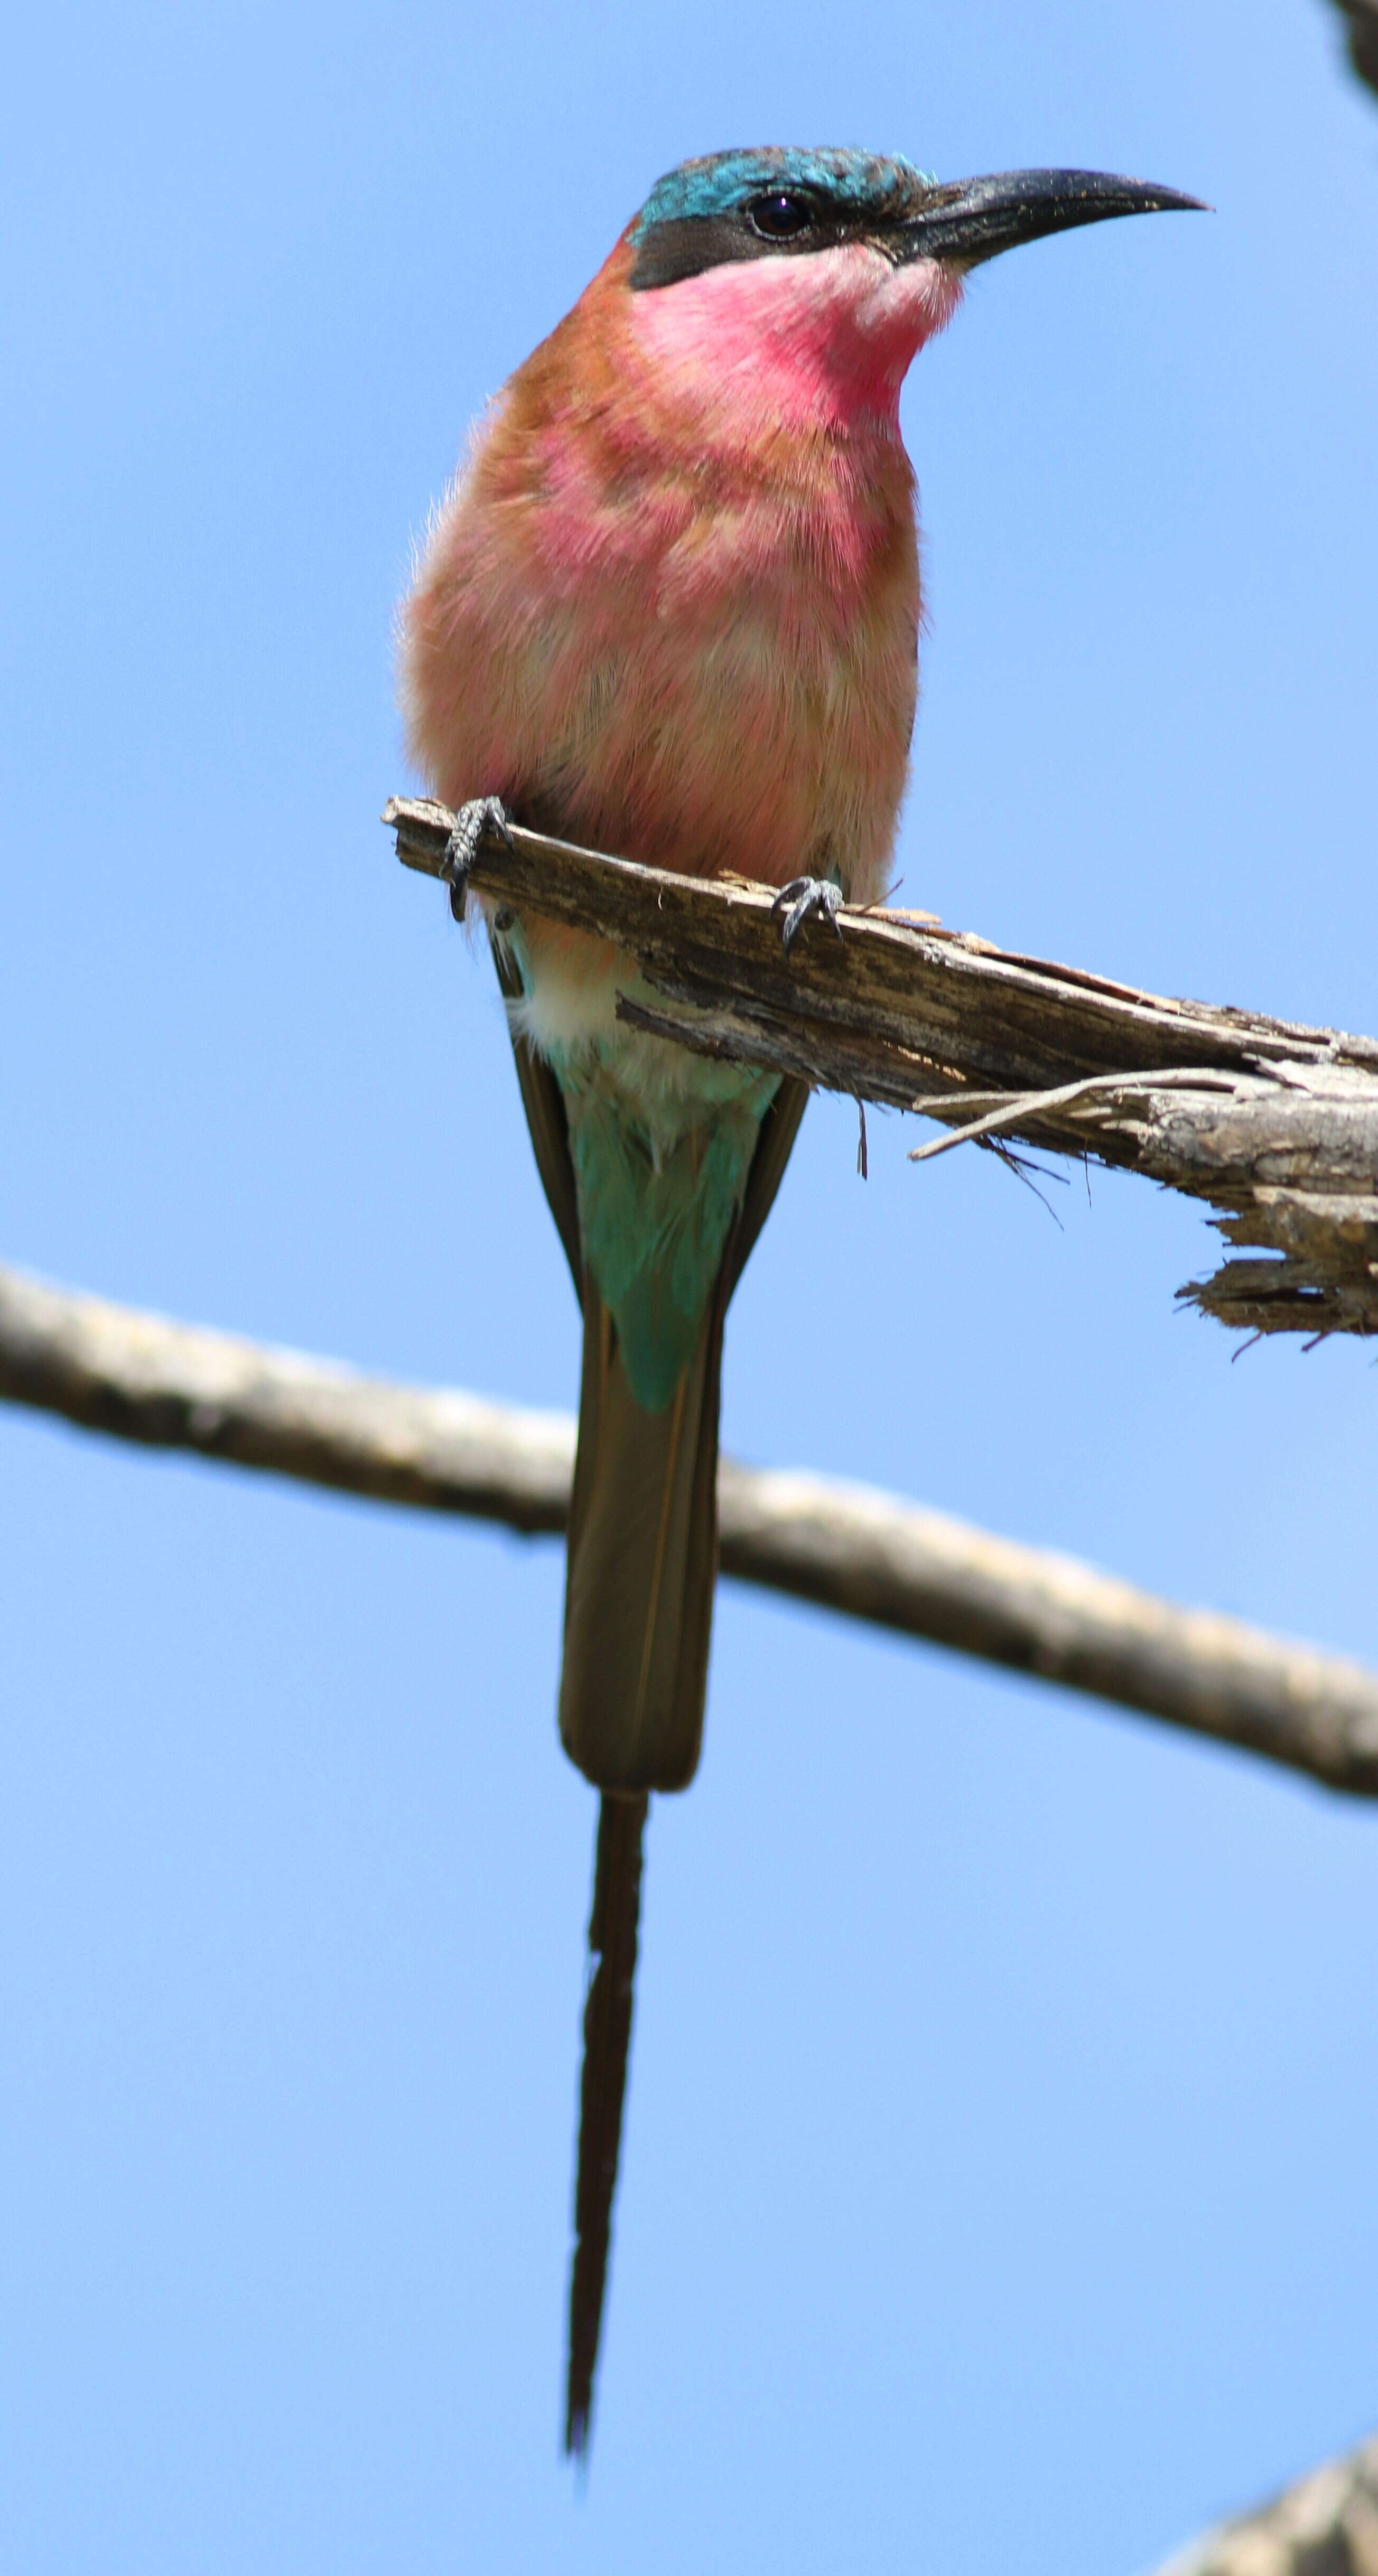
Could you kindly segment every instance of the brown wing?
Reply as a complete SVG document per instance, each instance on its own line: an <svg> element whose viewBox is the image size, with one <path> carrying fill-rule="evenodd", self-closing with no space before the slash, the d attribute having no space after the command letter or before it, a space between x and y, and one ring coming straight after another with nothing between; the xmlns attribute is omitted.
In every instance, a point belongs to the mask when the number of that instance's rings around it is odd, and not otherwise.
<svg viewBox="0 0 1378 2576"><path fill-rule="evenodd" d="M512 1031L512 1043L519 1085L537 1166L578 1295L582 1293L583 1269L575 1182L562 1094L552 1070L523 1037ZM498 980L506 1002L521 999L523 987L513 958L501 938L495 937L491 944Z"/></svg>

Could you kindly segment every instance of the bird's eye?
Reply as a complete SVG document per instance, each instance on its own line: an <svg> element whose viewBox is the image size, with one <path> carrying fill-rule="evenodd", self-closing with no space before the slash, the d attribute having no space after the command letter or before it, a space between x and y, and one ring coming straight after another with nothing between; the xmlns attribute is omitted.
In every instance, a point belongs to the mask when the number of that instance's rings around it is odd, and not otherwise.
<svg viewBox="0 0 1378 2576"><path fill-rule="evenodd" d="M783 189L771 191L751 201L746 210L751 227L759 235L772 241L794 239L809 229L813 222L813 209L808 197L796 190Z"/></svg>

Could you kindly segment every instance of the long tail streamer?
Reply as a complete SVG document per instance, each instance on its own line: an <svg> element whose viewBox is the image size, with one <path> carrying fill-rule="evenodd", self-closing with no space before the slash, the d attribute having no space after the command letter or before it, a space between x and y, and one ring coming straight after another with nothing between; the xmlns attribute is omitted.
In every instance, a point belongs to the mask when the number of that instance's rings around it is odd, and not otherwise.
<svg viewBox="0 0 1378 2576"><path fill-rule="evenodd" d="M632 2017L647 1796L601 1798L588 1944L590 1972L585 2001L574 2248L570 2293L565 2449L578 2460L587 2456L608 2261Z"/></svg>

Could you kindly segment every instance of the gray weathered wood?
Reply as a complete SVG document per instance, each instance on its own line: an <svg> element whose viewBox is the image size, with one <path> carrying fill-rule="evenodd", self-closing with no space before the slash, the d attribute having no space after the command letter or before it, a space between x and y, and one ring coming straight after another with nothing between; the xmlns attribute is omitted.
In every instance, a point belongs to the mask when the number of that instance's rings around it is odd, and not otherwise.
<svg viewBox="0 0 1378 2576"><path fill-rule="evenodd" d="M485 838L474 867L474 884L499 904L537 912L616 941L635 963L619 1007L627 1020L702 1051L775 1067L863 1099L967 1125L974 1104L1000 1137L1129 1169L1210 1204L1227 1239L1249 1251L1181 1293L1226 1324L1255 1331L1378 1332L1378 1042L1226 1008L1160 997L1079 970L1008 952L903 912L842 910L840 937L809 921L786 957L768 892L742 883L695 880L605 857L518 828L509 847ZM451 824L444 806L393 799L384 813L406 866L437 875Z"/></svg>
<svg viewBox="0 0 1378 2576"><path fill-rule="evenodd" d="M1158 2576L1378 2576L1378 2436L1371 2437L1356 2450L1313 2471L1255 2512L1215 2528L1159 2569Z"/></svg>
<svg viewBox="0 0 1378 2576"><path fill-rule="evenodd" d="M761 1472L723 1461L720 1486L723 1571L731 1576L1109 1700L1311 1775L1337 1789L1378 1796L1378 1676L1356 1663L1270 1636L1235 1620L1172 1605L1071 1559L1011 1542L895 1497L803 1473ZM185 1450L376 1499L499 1522L521 1533L560 1532L566 1524L575 1435L570 1418L496 1405L456 1390L432 1391L368 1379L337 1366L112 1305L0 1269L0 1398L61 1415L80 1426L151 1446Z"/></svg>

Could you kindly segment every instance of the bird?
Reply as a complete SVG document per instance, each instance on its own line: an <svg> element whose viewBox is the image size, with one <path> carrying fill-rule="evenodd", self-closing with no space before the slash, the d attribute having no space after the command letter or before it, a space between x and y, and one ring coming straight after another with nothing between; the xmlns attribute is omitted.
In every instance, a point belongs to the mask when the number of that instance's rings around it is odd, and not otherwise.
<svg viewBox="0 0 1378 2576"><path fill-rule="evenodd" d="M716 1479L723 1332L728 1304L782 1179L808 1096L802 1081L708 1058L618 1019L618 993L636 990L633 963L601 938L484 900L467 883L483 835L526 829L692 877L745 876L771 889L783 941L840 935L839 909L884 899L910 755L922 610L914 476L899 430L900 390L912 360L954 317L970 271L1011 247L1108 218L1198 206L1179 191L1096 172L1038 168L943 183L906 160L855 148L765 146L694 157L659 179L569 313L510 377L475 430L468 458L432 519L399 620L399 689L412 761L455 818L444 869L457 918L472 900L492 940L534 1154L583 1311L577 1451L569 1522L558 1721L564 1749L600 1795L587 1961L564 2424L565 2452L588 2461L630 2038L644 1834L650 1796L687 1788L700 1758L717 1556Z"/></svg>

